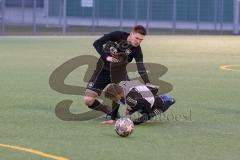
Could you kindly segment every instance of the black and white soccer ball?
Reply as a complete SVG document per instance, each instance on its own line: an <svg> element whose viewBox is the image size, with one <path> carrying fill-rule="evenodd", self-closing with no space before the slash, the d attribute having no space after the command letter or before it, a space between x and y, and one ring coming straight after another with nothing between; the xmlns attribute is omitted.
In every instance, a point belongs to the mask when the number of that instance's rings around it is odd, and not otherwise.
<svg viewBox="0 0 240 160"><path fill-rule="evenodd" d="M118 135L122 137L126 137L132 134L132 133L134 129L134 124L132 120L128 118L124 117L125 118L121 118L116 121L115 126L115 130Z"/></svg>

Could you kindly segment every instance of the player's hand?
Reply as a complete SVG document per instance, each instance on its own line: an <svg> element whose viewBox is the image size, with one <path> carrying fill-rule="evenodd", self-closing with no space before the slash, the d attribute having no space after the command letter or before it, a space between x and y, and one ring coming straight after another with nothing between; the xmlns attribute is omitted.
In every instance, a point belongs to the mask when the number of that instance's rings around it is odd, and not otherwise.
<svg viewBox="0 0 240 160"><path fill-rule="evenodd" d="M111 56L107 56L106 60L109 62L114 63L116 63L120 61L118 59Z"/></svg>
<svg viewBox="0 0 240 160"><path fill-rule="evenodd" d="M151 83L146 83L146 85L150 90L153 94L154 95L156 95L158 92L158 88L160 87L150 84Z"/></svg>
<svg viewBox="0 0 240 160"><path fill-rule="evenodd" d="M101 122L102 124L113 125L114 125L116 121L114 120L109 120Z"/></svg>

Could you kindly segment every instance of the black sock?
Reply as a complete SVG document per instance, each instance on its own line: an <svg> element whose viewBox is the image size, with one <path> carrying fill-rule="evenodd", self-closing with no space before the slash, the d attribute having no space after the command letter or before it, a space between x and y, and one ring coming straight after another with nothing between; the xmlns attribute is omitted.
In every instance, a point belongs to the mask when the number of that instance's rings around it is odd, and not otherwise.
<svg viewBox="0 0 240 160"><path fill-rule="evenodd" d="M93 104L91 106L87 106L90 108L97 111L101 111L107 114L109 114L113 111L112 110L108 105L104 105L102 104L97 100L95 100Z"/></svg>

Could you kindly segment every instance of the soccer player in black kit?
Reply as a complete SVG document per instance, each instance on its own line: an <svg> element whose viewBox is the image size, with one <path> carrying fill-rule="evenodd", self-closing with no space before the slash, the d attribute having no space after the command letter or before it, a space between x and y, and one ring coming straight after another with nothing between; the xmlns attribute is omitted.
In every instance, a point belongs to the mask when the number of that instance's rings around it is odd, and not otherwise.
<svg viewBox="0 0 240 160"><path fill-rule="evenodd" d="M99 102L96 98L100 95L102 91L108 84L113 83L119 83L120 81L129 80L128 77L126 67L128 63L135 59L138 71L145 84L150 83L143 61L143 56L140 44L143 40L146 34L146 29L140 25L136 25L130 33L120 31L116 31L106 34L100 38L96 40L93 44L94 47L101 57L99 59L97 63L96 68L86 88L84 99L84 103L90 108L94 110L101 111L107 114L112 115L111 119L115 120L117 112L119 105L113 101L113 105L114 106L110 107Z"/></svg>

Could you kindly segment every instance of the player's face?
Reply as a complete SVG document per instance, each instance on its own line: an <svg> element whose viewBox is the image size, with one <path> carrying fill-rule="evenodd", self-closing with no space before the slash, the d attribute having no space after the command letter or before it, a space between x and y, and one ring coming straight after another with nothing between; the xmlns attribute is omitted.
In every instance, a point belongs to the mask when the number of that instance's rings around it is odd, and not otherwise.
<svg viewBox="0 0 240 160"><path fill-rule="evenodd" d="M143 40L145 36L138 33L132 32L131 31L129 40L134 47L138 47Z"/></svg>

